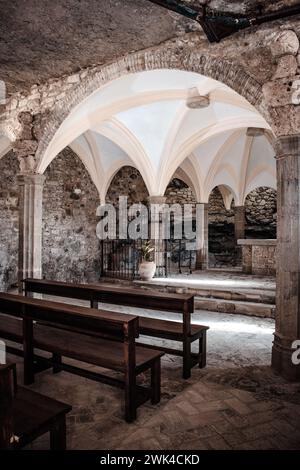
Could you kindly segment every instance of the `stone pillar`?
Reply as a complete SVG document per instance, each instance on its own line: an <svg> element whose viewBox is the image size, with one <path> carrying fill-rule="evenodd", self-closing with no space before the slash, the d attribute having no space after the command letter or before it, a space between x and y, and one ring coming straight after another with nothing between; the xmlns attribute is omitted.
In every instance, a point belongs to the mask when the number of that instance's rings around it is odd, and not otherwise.
<svg viewBox="0 0 300 470"><path fill-rule="evenodd" d="M295 340L300 339L300 186L300 135L279 138L277 144L277 167L278 189L278 232L277 255L277 287L276 310L276 327L272 355L272 368L289 380L300 380L300 365L292 364L292 344Z"/></svg>
<svg viewBox="0 0 300 470"><path fill-rule="evenodd" d="M235 230L235 240L244 239L245 237L245 206L236 206L234 210Z"/></svg>
<svg viewBox="0 0 300 470"><path fill-rule="evenodd" d="M208 211L209 203L198 203L197 206L197 244L196 265L196 269L201 270L208 269L209 265L209 258L208 235L209 235L208 231L209 227L208 215Z"/></svg>
<svg viewBox="0 0 300 470"><path fill-rule="evenodd" d="M156 275L162 275L163 267L165 267L165 240L161 240L161 213L153 208L153 205L162 205L166 203L166 197L162 196L148 196L149 213L149 219L151 223L149 227L149 238L151 238L153 244L155 249L154 254L154 260L157 266Z"/></svg>
<svg viewBox="0 0 300 470"><path fill-rule="evenodd" d="M41 278L42 274L42 206L44 175L36 174L18 174L19 192L19 265L18 273L19 289L22 289L22 279L29 277Z"/></svg>

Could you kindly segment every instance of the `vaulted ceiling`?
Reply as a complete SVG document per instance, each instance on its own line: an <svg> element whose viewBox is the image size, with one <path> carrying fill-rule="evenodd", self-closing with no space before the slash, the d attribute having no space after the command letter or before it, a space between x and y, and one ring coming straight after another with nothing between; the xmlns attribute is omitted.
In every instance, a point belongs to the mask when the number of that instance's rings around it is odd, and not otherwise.
<svg viewBox="0 0 300 470"><path fill-rule="evenodd" d="M271 144L272 135L269 126L253 106L231 89L219 82L195 73L172 70L158 70L125 76L111 82L91 95L74 109L62 125L39 163L38 172L43 173L59 152L68 145L80 156L98 189L101 200L104 201L109 185L117 171L123 166L131 165L137 168L143 177L150 195L163 195L169 182L176 173L192 187L199 202L207 202L211 191L216 186L221 186L229 204L234 197L236 204L241 205L249 192L256 187L263 186L276 187L276 179L274 153ZM210 106L200 109L189 109L186 104L188 91L195 86L202 95L210 95ZM262 128L261 135L253 136L249 135L248 128Z"/></svg>

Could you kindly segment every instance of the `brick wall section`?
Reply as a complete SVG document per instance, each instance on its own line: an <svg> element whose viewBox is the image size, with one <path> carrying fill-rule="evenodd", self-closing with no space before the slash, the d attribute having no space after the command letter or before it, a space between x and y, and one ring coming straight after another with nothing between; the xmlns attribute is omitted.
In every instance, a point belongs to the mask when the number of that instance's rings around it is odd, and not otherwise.
<svg viewBox="0 0 300 470"><path fill-rule="evenodd" d="M12 151L10 152L0 160L0 290L6 290L17 281L18 257L18 225L19 221L18 204L18 186L16 176L18 172L18 163Z"/></svg>
<svg viewBox="0 0 300 470"><path fill-rule="evenodd" d="M256 275L270 275L274 276L276 273L276 246L252 246L252 273Z"/></svg>
<svg viewBox="0 0 300 470"><path fill-rule="evenodd" d="M43 198L43 276L52 279L79 282L89 282L98 281L100 274L100 257L99 242L96 236L96 226L97 222L96 211L99 201L98 193L81 161L68 147L55 159L45 172L46 179Z"/></svg>

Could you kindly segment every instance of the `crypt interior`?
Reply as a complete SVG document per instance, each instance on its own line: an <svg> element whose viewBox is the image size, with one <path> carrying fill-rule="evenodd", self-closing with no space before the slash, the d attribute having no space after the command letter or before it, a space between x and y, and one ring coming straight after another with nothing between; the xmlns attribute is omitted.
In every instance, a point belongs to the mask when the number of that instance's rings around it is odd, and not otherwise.
<svg viewBox="0 0 300 470"><path fill-rule="evenodd" d="M66 436L46 433L31 441L24 439L24 448L36 450L62 447L79 450L165 450L277 450L300 449L300 364L294 361L295 341L300 348L300 189L299 185L300 129L300 14L248 27L216 42L209 41L201 24L148 0L102 1L54 0L43 5L35 0L0 2L7 15L0 21L5 41L0 40L0 78L5 95L0 97L0 337L6 350L6 362L16 364L18 383L25 384L25 393L37 393L72 407L66 412ZM143 241L120 238L100 240L97 231L100 209L110 205L117 209L121 197L127 197L127 206L145 204L151 216L155 204L190 205L192 222L198 221L197 243L171 234L167 240L150 239L151 259L142 259ZM297 1L283 0L274 3L250 1L195 1L182 4L246 17L296 7ZM117 366L112 345L129 345L129 353ZM145 260L154 264L154 275L144 279L140 266ZM126 390L111 385L124 373ZM103 384L99 378L107 368L110 374ZM154 222L158 231L162 223L159 216ZM180 354L171 353L180 346Z"/></svg>

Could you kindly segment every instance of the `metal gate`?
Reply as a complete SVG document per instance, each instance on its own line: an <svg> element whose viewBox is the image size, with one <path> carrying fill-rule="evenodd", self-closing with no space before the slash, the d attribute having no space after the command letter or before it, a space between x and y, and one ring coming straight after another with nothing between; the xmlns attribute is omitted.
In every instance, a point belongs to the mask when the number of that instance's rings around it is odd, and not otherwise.
<svg viewBox="0 0 300 470"><path fill-rule="evenodd" d="M103 240L101 243L101 273L104 277L129 280L137 279L139 263L141 259L140 251L144 240ZM156 244L155 251L156 273L156 277L165 277L173 274L192 273L196 266L196 249L192 243L185 240L165 240Z"/></svg>

